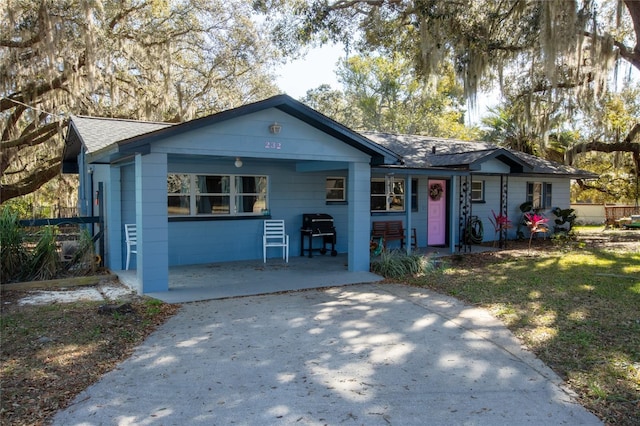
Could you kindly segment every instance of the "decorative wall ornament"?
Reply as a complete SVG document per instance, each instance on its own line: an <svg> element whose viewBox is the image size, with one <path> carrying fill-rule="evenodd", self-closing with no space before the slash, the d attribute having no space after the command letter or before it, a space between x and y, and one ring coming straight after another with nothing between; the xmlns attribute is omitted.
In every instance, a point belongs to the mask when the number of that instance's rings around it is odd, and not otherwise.
<svg viewBox="0 0 640 426"><path fill-rule="evenodd" d="M441 199L444 190L441 184L439 183L435 183L430 186L429 194L431 199L436 201Z"/></svg>

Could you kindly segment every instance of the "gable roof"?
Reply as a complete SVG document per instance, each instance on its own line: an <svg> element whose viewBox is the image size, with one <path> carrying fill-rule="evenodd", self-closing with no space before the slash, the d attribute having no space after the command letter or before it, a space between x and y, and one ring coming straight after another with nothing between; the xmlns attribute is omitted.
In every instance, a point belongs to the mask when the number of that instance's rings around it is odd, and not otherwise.
<svg viewBox="0 0 640 426"><path fill-rule="evenodd" d="M397 154L357 133L287 95L278 95L268 99L200 118L178 124L146 122L85 117L72 117L63 159L74 162L84 144L91 161L114 161L137 152L148 152L150 143L190 131L271 108L276 108L337 139L372 156L372 165L394 164L400 161Z"/></svg>
<svg viewBox="0 0 640 426"><path fill-rule="evenodd" d="M120 119L116 119L82 116L71 116L71 124L75 129L75 133L81 136L88 153L93 153L112 144L174 125L170 123L150 122Z"/></svg>
<svg viewBox="0 0 640 426"><path fill-rule="evenodd" d="M598 176L590 172L543 159L532 155L484 142L474 142L414 135L404 135L370 132L362 132L366 137L402 156L404 162L403 167L417 169L440 168L474 171L480 170L481 164L489 160L494 159L501 161L509 166L512 174L541 175L551 174L565 177L578 178L593 178Z"/></svg>
<svg viewBox="0 0 640 426"><path fill-rule="evenodd" d="M119 141L124 140L171 126L171 123L149 122L121 119L81 116L71 116L63 153L63 173L78 173L77 156L81 153L83 144L89 154L95 152Z"/></svg>

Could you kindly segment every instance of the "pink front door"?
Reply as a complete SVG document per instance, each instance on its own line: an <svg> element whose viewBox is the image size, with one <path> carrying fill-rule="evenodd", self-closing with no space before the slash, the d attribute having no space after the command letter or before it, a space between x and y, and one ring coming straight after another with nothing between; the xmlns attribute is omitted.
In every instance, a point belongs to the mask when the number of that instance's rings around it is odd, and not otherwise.
<svg viewBox="0 0 640 426"><path fill-rule="evenodd" d="M447 214L446 209L446 180L429 180L427 189L428 191L428 237L427 242L429 246L442 245L446 245L446 218Z"/></svg>

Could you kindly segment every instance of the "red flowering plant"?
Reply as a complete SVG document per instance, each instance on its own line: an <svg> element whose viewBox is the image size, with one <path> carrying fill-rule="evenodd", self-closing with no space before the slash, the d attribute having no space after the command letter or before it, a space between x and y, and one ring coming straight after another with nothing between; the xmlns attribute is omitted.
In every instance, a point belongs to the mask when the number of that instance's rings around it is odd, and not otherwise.
<svg viewBox="0 0 640 426"><path fill-rule="evenodd" d="M529 243L529 249L531 246L531 242L534 234L539 233L544 233L546 234L549 230L546 224L548 221L548 219L541 215L534 213L524 213L525 223L529 229L530 234Z"/></svg>
<svg viewBox="0 0 640 426"><path fill-rule="evenodd" d="M493 218L489 217L489 219L493 226L496 236L504 230L510 229L512 226L511 220L509 220L507 216L502 214L497 215L492 209ZM496 241L496 238L494 238L494 245Z"/></svg>

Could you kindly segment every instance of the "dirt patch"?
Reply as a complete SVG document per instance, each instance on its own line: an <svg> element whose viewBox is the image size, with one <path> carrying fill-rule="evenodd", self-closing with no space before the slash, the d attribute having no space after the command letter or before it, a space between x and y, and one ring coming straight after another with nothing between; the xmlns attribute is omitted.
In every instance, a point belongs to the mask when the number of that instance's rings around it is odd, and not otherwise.
<svg viewBox="0 0 640 426"><path fill-rule="evenodd" d="M57 291L3 291L0 321L1 338L2 342L0 376L2 387L0 398L0 424L23 425L42 425L58 410L68 405L75 396L129 356L135 348L155 329L178 310L179 306L165 304L156 300L132 294L130 290L116 282L85 287L61 289Z"/></svg>

